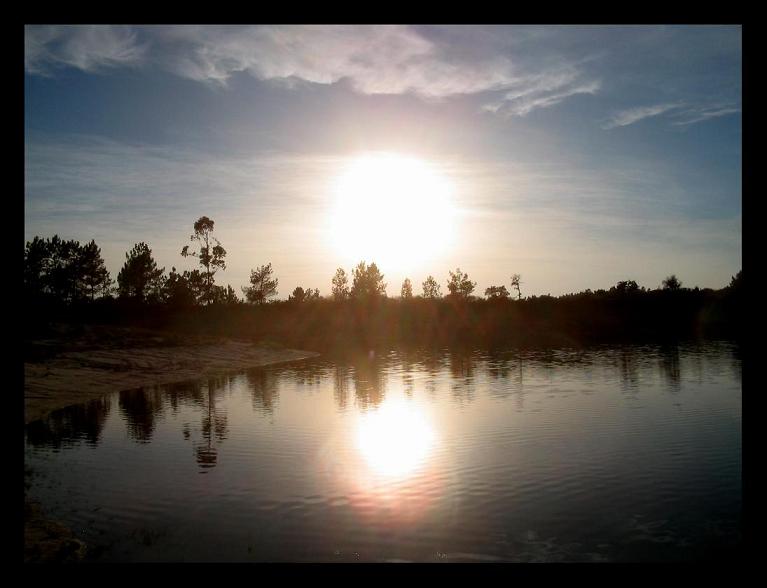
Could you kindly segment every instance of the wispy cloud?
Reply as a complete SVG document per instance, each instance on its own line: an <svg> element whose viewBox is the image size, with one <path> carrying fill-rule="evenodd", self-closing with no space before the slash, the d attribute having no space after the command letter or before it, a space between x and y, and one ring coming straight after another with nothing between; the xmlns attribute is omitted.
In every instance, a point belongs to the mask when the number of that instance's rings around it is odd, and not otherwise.
<svg viewBox="0 0 767 588"><path fill-rule="evenodd" d="M28 72L40 75L51 75L56 67L67 66L74 67L89 72L94 72L108 67L131 66L141 63L145 57L148 46L138 41L136 32L129 27L121 26L26 26L25 31L25 67Z"/></svg>
<svg viewBox="0 0 767 588"><path fill-rule="evenodd" d="M505 94L502 99L483 105L483 110L508 116L524 116L537 109L553 106L572 96L580 94L596 94L601 88L601 80L587 80L580 79L579 74L571 70L564 73L560 72L549 72L520 79L513 84L513 89Z"/></svg>
<svg viewBox="0 0 767 588"><path fill-rule="evenodd" d="M224 83L236 72L246 72L260 79L298 79L314 83L329 84L346 79L357 92L365 94L397 94L411 92L430 97L440 97L484 91L505 86L513 78L510 60L496 56L466 61L446 59L440 44L427 38L421 33L407 26L264 26L231 29L218 27L194 28L181 27L161 33L165 40L173 39L183 50L167 58L167 65L174 73L197 80Z"/></svg>
<svg viewBox="0 0 767 588"><path fill-rule="evenodd" d="M735 113L740 112L741 108L733 104L723 104L700 106L695 106L680 102L637 107L617 112L601 127L606 130L631 125L644 119L665 114L677 119L670 124L676 126L684 126Z"/></svg>
<svg viewBox="0 0 767 588"><path fill-rule="evenodd" d="M630 125L647 118L658 116L671 110L680 108L683 105L679 103L664 103L648 106L644 106L623 110L616 113L606 122L601 126L604 130Z"/></svg>
<svg viewBox="0 0 767 588"><path fill-rule="evenodd" d="M152 47L152 61L180 76L199 81L225 85L233 74L244 72L260 79L296 79L325 85L347 79L354 89L365 94L396 94L408 92L434 97L479 92L506 86L514 80L510 60L496 55L471 60L447 59L440 43L430 40L410 26L259 26L245 27L195 26L122 28L108 27L28 27L26 33L26 68L31 73L43 73L52 64L63 64L91 71L98 65L134 63L148 46ZM144 40L142 45L137 40L139 33Z"/></svg>
<svg viewBox="0 0 767 588"><path fill-rule="evenodd" d="M66 65L92 72L108 66L131 65L146 62L163 68L179 76L210 84L226 86L234 74L245 73L262 80L300 81L330 85L344 80L356 91L363 94L413 94L432 99L497 91L506 93L484 109L510 116L522 116L538 108L550 107L576 94L593 94L601 87L598 81L585 79L577 68L559 60L557 65L521 68L508 50L498 46L497 38L477 31L472 36L462 29L400 26L241 26L57 27L28 27L26 31L25 58L27 72L35 74L50 74L54 66Z"/></svg>
<svg viewBox="0 0 767 588"><path fill-rule="evenodd" d="M671 123L676 126L682 126L696 123L719 117L737 113L741 111L740 107L733 105L717 105L691 109L678 113L680 119Z"/></svg>

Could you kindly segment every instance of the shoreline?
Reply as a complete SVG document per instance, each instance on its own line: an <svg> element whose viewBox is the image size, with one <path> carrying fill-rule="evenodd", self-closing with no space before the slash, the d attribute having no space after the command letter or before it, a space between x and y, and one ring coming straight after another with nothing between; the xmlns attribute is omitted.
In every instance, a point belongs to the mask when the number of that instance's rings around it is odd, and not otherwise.
<svg viewBox="0 0 767 588"><path fill-rule="evenodd" d="M172 333L130 328L58 325L53 327L41 337L26 341L24 369L24 411L25 425L45 418L53 411L127 389L166 384L234 372L239 370L311 358L321 355L316 352L279 348L228 339L207 337L182 337ZM87 545L75 537L71 530L45 513L43 505L28 499L25 486L24 526L25 530L24 562L78 562L85 558ZM34 473L25 470L25 477Z"/></svg>
<svg viewBox="0 0 767 588"><path fill-rule="evenodd" d="M53 411L101 397L106 394L132 389L198 379L245 369L318 357L319 353L294 349L278 348L222 338L179 338L165 333L130 329L103 328L96 332L77 333L73 339L57 337L28 342L29 349L34 350L36 358L26 357L24 365L24 409L25 425L44 418Z"/></svg>

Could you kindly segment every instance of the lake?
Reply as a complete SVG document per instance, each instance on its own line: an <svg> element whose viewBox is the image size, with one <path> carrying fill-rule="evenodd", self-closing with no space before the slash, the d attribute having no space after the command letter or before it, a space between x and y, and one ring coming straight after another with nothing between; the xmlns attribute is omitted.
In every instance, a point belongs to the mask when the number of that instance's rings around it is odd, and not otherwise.
<svg viewBox="0 0 767 588"><path fill-rule="evenodd" d="M428 562L669 561L736 558L741 548L742 369L739 347L723 341L697 344L615 346L539 351L470 352L397 351L346 358L323 358L262 368L213 380L126 391L56 412L25 428L25 467L30 470L28 496L40 501L47 515L68 525L88 547L88 561L411 561Z"/></svg>

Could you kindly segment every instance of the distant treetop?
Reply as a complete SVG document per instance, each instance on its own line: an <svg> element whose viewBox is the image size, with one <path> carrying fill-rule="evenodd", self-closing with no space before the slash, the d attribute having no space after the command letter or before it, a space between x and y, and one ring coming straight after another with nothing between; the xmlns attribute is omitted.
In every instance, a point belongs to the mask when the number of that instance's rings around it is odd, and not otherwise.
<svg viewBox="0 0 767 588"><path fill-rule="evenodd" d="M668 290L677 290L681 288L682 284L675 275L672 274L663 280L662 285L663 285L663 289Z"/></svg>
<svg viewBox="0 0 767 588"><path fill-rule="evenodd" d="M373 298L386 296L386 283L383 282L383 276L374 262L367 266L365 262L361 261L352 271L353 279L351 291L352 298Z"/></svg>
<svg viewBox="0 0 767 588"><path fill-rule="evenodd" d="M433 276L429 275L422 285L423 289L423 297L427 299L436 299L441 298L442 295L440 290L440 286Z"/></svg>
<svg viewBox="0 0 767 588"><path fill-rule="evenodd" d="M476 282L472 282L469 278L468 274L461 271L458 267L455 272L449 271L450 278L447 284L447 286L451 296L466 299L470 297L476 285Z"/></svg>

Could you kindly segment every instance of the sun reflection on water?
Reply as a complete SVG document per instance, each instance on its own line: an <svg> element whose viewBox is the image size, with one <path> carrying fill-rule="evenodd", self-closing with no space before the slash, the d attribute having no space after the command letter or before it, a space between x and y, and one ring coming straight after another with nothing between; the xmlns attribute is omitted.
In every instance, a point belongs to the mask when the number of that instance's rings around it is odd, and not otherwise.
<svg viewBox="0 0 767 588"><path fill-rule="evenodd" d="M416 406L401 399L386 402L376 410L359 416L356 434L357 447L372 473L392 481L408 477L418 470L427 460L436 442L436 436L434 428L424 412Z"/></svg>
<svg viewBox="0 0 767 588"><path fill-rule="evenodd" d="M381 529L401 529L411 526L424 517L441 495L444 477L440 472L442 464L436 454L439 442L438 430L425 407L409 399L388 396L377 408L358 415L356 425L351 431L352 451L344 468L344 491L358 517L368 525Z"/></svg>

